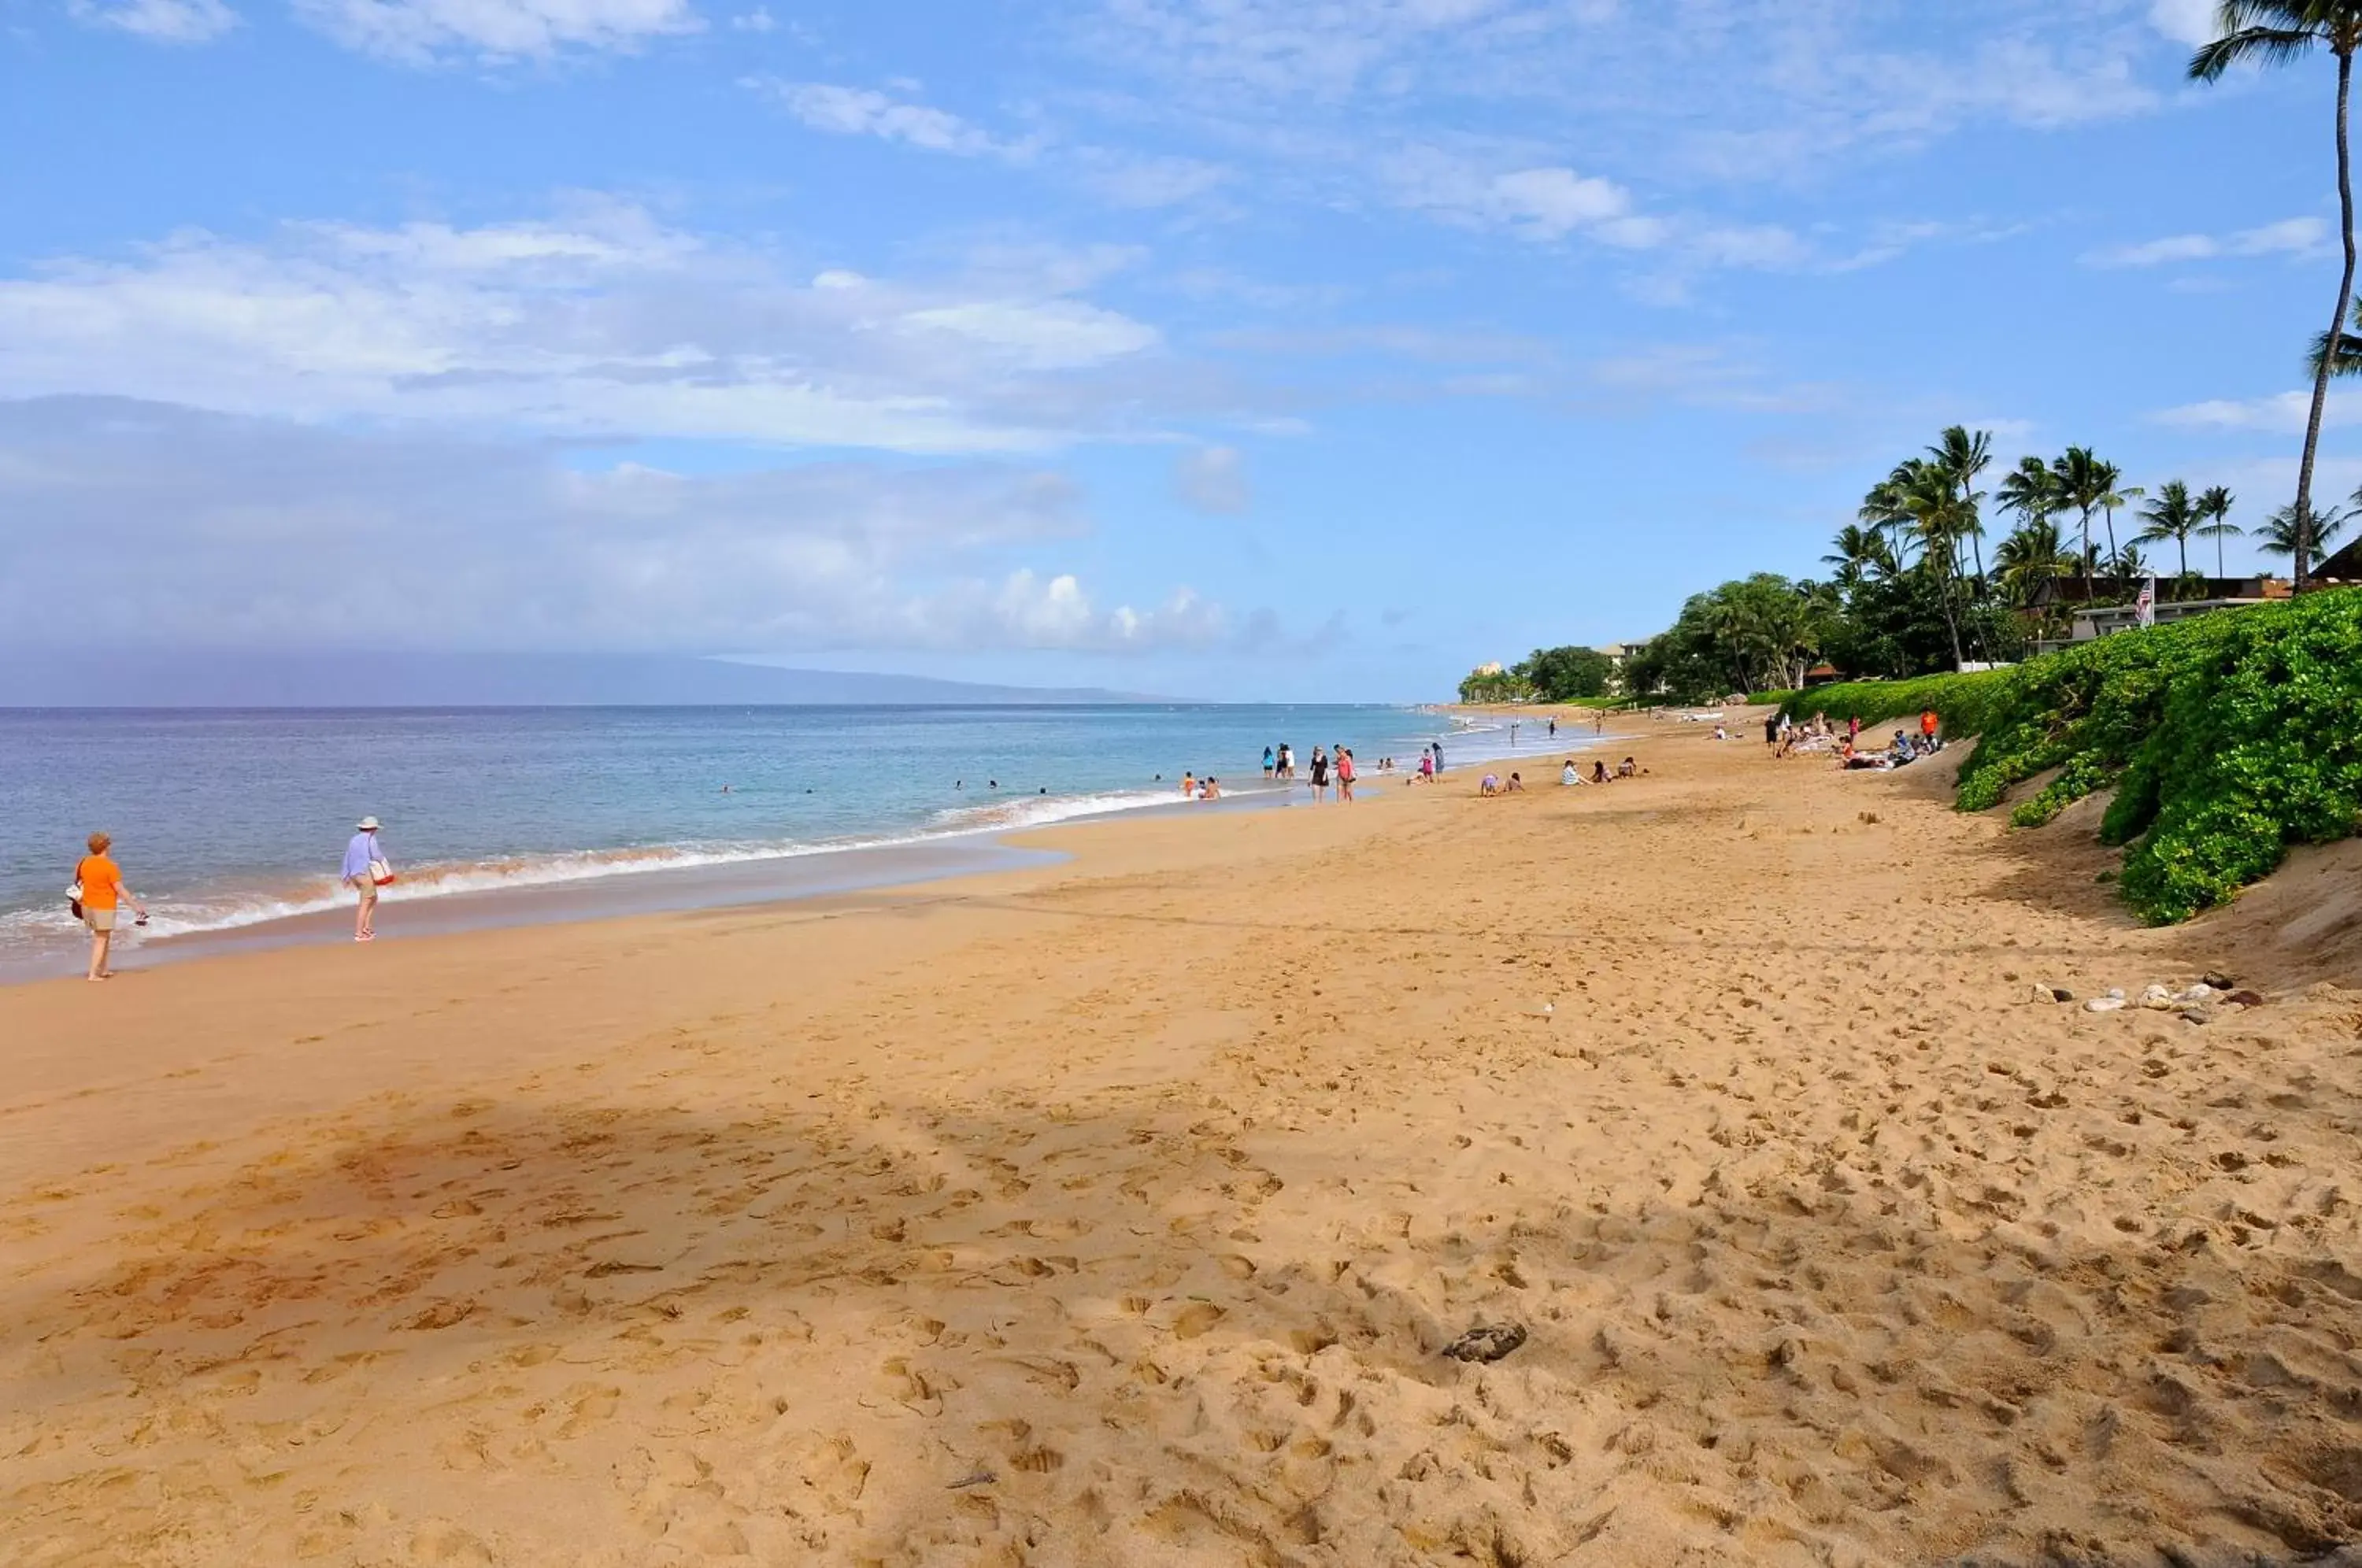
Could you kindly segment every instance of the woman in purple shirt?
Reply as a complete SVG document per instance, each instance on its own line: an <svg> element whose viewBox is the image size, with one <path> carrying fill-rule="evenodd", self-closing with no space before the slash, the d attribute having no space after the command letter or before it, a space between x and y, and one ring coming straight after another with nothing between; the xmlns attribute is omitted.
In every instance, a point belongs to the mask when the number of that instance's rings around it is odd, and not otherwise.
<svg viewBox="0 0 2362 1568"><path fill-rule="evenodd" d="M378 899L377 867L386 864L385 855L376 836L380 825L374 815L362 817L345 852L341 880L356 889L359 897L354 941L365 943L374 939L374 909Z"/></svg>

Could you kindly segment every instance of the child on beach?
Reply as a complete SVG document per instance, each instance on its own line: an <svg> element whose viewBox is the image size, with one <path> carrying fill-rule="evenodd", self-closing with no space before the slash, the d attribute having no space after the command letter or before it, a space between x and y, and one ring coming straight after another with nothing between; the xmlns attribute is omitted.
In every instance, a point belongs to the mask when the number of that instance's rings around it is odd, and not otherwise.
<svg viewBox="0 0 2362 1568"><path fill-rule="evenodd" d="M1336 749L1334 768L1340 802L1351 802L1353 798L1353 785L1355 775L1355 766L1350 750L1341 745Z"/></svg>

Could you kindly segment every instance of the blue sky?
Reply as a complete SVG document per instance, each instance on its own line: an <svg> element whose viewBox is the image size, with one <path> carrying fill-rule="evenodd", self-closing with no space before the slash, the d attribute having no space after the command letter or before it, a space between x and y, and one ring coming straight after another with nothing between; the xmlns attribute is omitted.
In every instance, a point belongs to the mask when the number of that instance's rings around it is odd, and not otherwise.
<svg viewBox="0 0 2362 1568"><path fill-rule="evenodd" d="M1753 569L1808 575L1868 484L1954 421L1992 428L2001 460L2089 443L2138 482L2228 483L2251 525L2292 494L2307 338L2324 326L2335 273L2328 61L2201 90L2181 80L2205 0L1076 0L1059 5L595 0L0 0L0 134L16 151L0 231L0 624L42 646L663 649L774 655L787 662L1236 698L1429 698L1479 660L1657 630L1690 591ZM2362 483L2353 403L2340 396L2323 446L2329 492Z"/></svg>

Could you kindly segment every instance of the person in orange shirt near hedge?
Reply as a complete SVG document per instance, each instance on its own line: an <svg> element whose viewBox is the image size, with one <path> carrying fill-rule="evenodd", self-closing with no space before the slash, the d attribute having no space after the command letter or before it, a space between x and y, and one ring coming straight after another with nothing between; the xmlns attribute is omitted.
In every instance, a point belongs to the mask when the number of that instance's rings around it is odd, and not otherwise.
<svg viewBox="0 0 2362 1568"><path fill-rule="evenodd" d="M125 883L119 867L107 855L112 840L106 833L93 833L86 842L90 853L78 864L75 876L83 922L92 933L92 944L86 979L94 982L114 977L109 964L112 935L121 903L129 900L142 922L148 918L148 911Z"/></svg>

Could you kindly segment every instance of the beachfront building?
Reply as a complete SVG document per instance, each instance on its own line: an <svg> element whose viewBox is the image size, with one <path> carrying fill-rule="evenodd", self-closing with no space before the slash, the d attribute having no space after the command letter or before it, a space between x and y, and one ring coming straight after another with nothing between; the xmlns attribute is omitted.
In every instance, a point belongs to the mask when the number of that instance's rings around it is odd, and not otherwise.
<svg viewBox="0 0 2362 1568"><path fill-rule="evenodd" d="M2030 618L2051 624L2064 612L2069 623L2067 636L2034 639L2029 651L2037 654L2050 652L2139 626L2139 613L2136 603L2093 603L2081 578L2062 577L2037 585L2025 608ZM2291 594L2288 580L2269 577L2160 579L2154 608L2154 624L2162 624L2197 615L2285 599ZM2111 584L2093 584L2093 593L2120 591Z"/></svg>
<svg viewBox="0 0 2362 1568"><path fill-rule="evenodd" d="M2319 586L2362 586L2362 539L2357 539L2321 560L2314 569L2311 581Z"/></svg>
<svg viewBox="0 0 2362 1568"><path fill-rule="evenodd" d="M1607 658L1610 666L1609 687L1612 691L1624 692L1623 669L1628 660L1641 652L1652 639L1637 638L1598 646L1594 650Z"/></svg>

